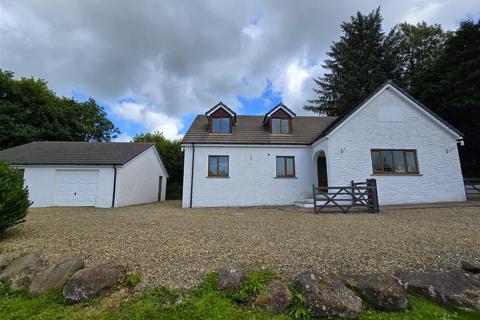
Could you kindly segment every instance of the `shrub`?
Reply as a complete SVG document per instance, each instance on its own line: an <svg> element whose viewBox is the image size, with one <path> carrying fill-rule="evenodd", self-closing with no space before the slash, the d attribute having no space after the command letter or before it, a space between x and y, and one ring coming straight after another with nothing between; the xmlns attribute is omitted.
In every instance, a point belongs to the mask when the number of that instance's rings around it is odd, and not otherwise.
<svg viewBox="0 0 480 320"><path fill-rule="evenodd" d="M28 189L24 185L23 178L19 170L13 168L4 162L0 162L0 236L6 231L6 229L24 221L24 217L26 216L28 208L31 204L28 199Z"/></svg>

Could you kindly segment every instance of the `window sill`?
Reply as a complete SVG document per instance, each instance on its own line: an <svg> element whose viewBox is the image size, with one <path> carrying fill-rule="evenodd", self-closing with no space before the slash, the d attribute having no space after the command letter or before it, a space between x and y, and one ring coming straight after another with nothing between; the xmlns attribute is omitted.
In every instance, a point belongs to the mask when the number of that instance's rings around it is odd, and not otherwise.
<svg viewBox="0 0 480 320"><path fill-rule="evenodd" d="M206 178L221 179L228 179L231 177L227 176L207 176Z"/></svg>
<svg viewBox="0 0 480 320"><path fill-rule="evenodd" d="M214 135L225 136L229 136L233 134L231 133L221 133L209 132L209 134Z"/></svg>
<svg viewBox="0 0 480 320"><path fill-rule="evenodd" d="M290 136L293 134L289 133L270 133L270 135L277 136Z"/></svg>
<svg viewBox="0 0 480 320"><path fill-rule="evenodd" d="M417 173L372 173L371 176L423 176L423 174Z"/></svg>
<svg viewBox="0 0 480 320"><path fill-rule="evenodd" d="M276 179L297 179L297 177L295 176L290 177L288 176L282 177L284 176L277 176L273 178Z"/></svg>

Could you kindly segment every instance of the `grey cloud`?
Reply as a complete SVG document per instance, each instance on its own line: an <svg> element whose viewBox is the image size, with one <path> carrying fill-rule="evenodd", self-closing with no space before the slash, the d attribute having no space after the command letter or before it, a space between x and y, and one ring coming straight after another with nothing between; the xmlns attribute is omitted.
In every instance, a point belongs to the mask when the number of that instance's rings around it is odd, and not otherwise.
<svg viewBox="0 0 480 320"><path fill-rule="evenodd" d="M32 76L46 78L54 90L63 95L70 95L72 90L80 90L111 104L120 98L130 96L144 102L155 111L177 119L189 112L199 112L220 100L236 106L236 95L257 96L263 91L267 79L271 79L278 90L284 90L289 79L284 76L289 64L293 61L315 61L321 63L330 45L340 34L339 24L357 11L368 12L380 5L379 1L221 1L106 1L0 1L0 67L14 71L20 76ZM476 16L480 14L479 4L468 0L438 2L437 7L427 8L433 2L400 0L382 3L385 29L405 19L422 19L414 12L424 12L427 23L440 23L451 28L468 14ZM310 73L299 93L290 99L296 110L301 109L302 103L311 93L311 76L318 76L322 68L305 63L300 66ZM249 28L255 31L253 36L244 31Z"/></svg>

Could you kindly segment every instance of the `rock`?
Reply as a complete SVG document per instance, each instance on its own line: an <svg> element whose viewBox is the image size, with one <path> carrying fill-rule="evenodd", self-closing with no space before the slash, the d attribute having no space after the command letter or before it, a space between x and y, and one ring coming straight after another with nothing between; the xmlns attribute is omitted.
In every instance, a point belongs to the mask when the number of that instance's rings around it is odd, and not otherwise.
<svg viewBox="0 0 480 320"><path fill-rule="evenodd" d="M83 269L82 269L74 273L63 289L63 295L67 303L76 303L97 297L108 291L110 289L120 280L123 274L119 269L111 266L95 266Z"/></svg>
<svg viewBox="0 0 480 320"><path fill-rule="evenodd" d="M286 310L290 304L292 300L292 295L289 289L283 282L278 280L275 280L270 283L267 291L258 295L255 300L254 305L259 308L264 309L276 313L280 313Z"/></svg>
<svg viewBox="0 0 480 320"><path fill-rule="evenodd" d="M244 270L238 266L234 264L229 264L220 270L218 282L217 287L218 290L227 290L236 289L240 287L245 279L246 274Z"/></svg>
<svg viewBox="0 0 480 320"><path fill-rule="evenodd" d="M85 261L79 257L74 259L66 260L58 263L41 272L35 277L30 285L28 290L28 294L32 296L36 296L47 293L53 289L62 289L67 282L73 274L77 271L85 267Z"/></svg>
<svg viewBox="0 0 480 320"><path fill-rule="evenodd" d="M299 275L295 280L295 285L305 298L306 305L314 317L327 316L337 316L349 318L356 318L362 311L362 300L343 284L336 276L315 272L307 272Z"/></svg>
<svg viewBox="0 0 480 320"><path fill-rule="evenodd" d="M462 265L462 269L471 273L476 274L480 274L480 264L478 263L471 262L467 261L462 261L461 264Z"/></svg>
<svg viewBox="0 0 480 320"><path fill-rule="evenodd" d="M404 274L399 274L398 276L406 288L408 293L412 293L422 295L439 304L448 308L463 308L480 310L480 280L461 269L454 269L454 270L442 272L416 272Z"/></svg>
<svg viewBox="0 0 480 320"><path fill-rule="evenodd" d="M38 256L29 252L18 257L11 262L0 274L0 281L9 283L11 289L16 290L27 284L31 281L33 277L46 268L46 262Z"/></svg>
<svg viewBox="0 0 480 320"><path fill-rule="evenodd" d="M352 288L363 300L375 308L384 311L401 311L407 309L409 305L406 295L405 289L401 285L398 279L391 275L387 274L369 274L367 275L344 275L342 278L348 287Z"/></svg>
<svg viewBox="0 0 480 320"><path fill-rule="evenodd" d="M14 252L6 252L8 253L4 253L0 254L0 270L2 270L8 266L17 256Z"/></svg>

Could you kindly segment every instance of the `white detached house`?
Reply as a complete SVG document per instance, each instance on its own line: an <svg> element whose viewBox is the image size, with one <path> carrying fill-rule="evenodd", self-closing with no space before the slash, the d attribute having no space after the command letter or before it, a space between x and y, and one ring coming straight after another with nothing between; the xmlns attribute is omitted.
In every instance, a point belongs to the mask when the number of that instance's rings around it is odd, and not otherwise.
<svg viewBox="0 0 480 320"><path fill-rule="evenodd" d="M390 81L386 82L362 103L341 117L298 116L281 103L263 116L238 115L221 102L204 114L197 116L182 141L185 154L182 207L199 207L271 205L291 205L296 201L311 197L313 186L347 186L352 181L365 181L368 177L377 179L379 204L391 204L466 201L457 145L463 142L461 133Z"/></svg>

